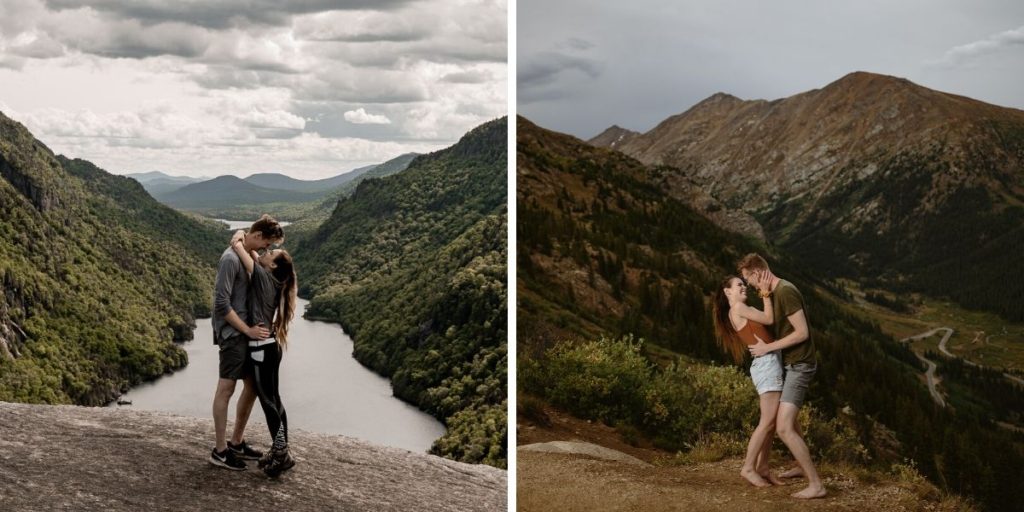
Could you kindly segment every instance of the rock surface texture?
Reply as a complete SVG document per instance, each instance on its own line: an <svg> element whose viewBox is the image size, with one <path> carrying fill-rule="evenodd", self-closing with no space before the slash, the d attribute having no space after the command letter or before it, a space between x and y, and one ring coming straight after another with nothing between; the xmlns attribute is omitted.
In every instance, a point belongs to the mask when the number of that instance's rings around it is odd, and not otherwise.
<svg viewBox="0 0 1024 512"><path fill-rule="evenodd" d="M213 420L118 408L96 408L0 403L0 511L102 510L106 512L148 510L222 510L275 511L298 510L494 511L507 509L507 472L485 465L468 465L429 455L375 445L346 437L291 431L290 439L297 466L274 481L268 478L250 462L248 470L239 472L216 468L207 462L213 439ZM246 436L257 447L268 447L270 438L257 424Z"/></svg>

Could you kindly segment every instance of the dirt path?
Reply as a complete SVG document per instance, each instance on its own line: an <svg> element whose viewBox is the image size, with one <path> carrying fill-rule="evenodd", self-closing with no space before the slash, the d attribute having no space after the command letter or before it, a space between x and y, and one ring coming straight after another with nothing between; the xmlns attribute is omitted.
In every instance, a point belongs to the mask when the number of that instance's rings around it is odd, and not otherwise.
<svg viewBox="0 0 1024 512"><path fill-rule="evenodd" d="M640 466L574 455L517 450L517 510L524 512L555 510L589 512L597 510L630 512L651 511L685 511L689 512L718 511L767 512L841 510L858 511L879 510L896 511L943 510L944 503L911 485L883 481L873 484L860 483L852 474L833 470L823 471L824 482L830 494L825 499L806 501L793 499L789 496L803 487L803 479L783 487L758 489L747 484L738 474L742 461L735 459L685 466Z"/></svg>

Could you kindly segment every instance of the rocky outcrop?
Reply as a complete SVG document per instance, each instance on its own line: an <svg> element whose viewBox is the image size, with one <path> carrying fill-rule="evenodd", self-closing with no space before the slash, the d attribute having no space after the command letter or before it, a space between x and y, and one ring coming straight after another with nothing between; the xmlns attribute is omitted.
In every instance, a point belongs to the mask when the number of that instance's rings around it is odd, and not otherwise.
<svg viewBox="0 0 1024 512"><path fill-rule="evenodd" d="M433 456L380 446L346 437L291 431L290 439L297 466L274 481L253 467L240 473L217 468L207 462L213 435L212 421L122 408L95 408L0 403L0 511L102 510L106 512L148 510L222 510L281 511L293 510L428 511L494 511L506 509L506 472L489 466L464 464ZM252 428L246 436L257 446L268 446L269 434Z"/></svg>

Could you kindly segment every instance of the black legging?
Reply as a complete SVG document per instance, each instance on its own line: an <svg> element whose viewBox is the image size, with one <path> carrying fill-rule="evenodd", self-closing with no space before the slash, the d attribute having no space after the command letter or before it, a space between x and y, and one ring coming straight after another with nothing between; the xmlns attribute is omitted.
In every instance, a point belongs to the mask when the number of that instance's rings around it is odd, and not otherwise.
<svg viewBox="0 0 1024 512"><path fill-rule="evenodd" d="M274 449L280 450L288 447L287 416L279 394L279 370L281 359L281 350L278 343L269 343L258 347L249 347L249 354L253 366L253 378L255 389L266 418L273 444Z"/></svg>

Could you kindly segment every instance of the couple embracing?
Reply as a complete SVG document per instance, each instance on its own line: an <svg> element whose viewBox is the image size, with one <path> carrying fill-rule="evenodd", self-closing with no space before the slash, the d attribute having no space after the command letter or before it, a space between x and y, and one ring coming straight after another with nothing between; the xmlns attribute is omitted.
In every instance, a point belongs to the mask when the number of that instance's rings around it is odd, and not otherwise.
<svg viewBox="0 0 1024 512"><path fill-rule="evenodd" d="M219 261L215 286L213 319L214 341L219 347L219 377L212 407L215 427L216 445L210 455L210 464L232 470L246 470L244 459L259 460L258 465L268 477L275 478L296 464L288 451L287 417L279 393L278 373L282 354L288 342L288 327L295 311L297 283L291 256L284 249L271 249L272 245L283 242L284 234L281 225L268 215L263 215L245 232L240 230L235 233ZM249 445L243 438L248 418L257 397L264 412L273 444L270 450L265 454ZM225 439L228 407L238 380L243 380L243 388L236 406L236 418L231 440Z"/></svg>
<svg viewBox="0 0 1024 512"><path fill-rule="evenodd" d="M772 442L777 432L799 466L778 476L785 477L807 476L808 487L791 495L796 498L809 499L825 497L826 493L797 424L797 415L804 401L809 384L817 368L817 355L810 333L803 297L793 284L774 275L763 257L749 253L736 264L740 277L728 276L716 290L713 299L713 316L717 341L740 364L748 351L754 358L750 368L750 375L760 397L760 421L750 438L741 475L752 484L758 487L783 484L771 472L768 465ZM748 285L756 288L764 304L764 311L746 305Z"/></svg>

